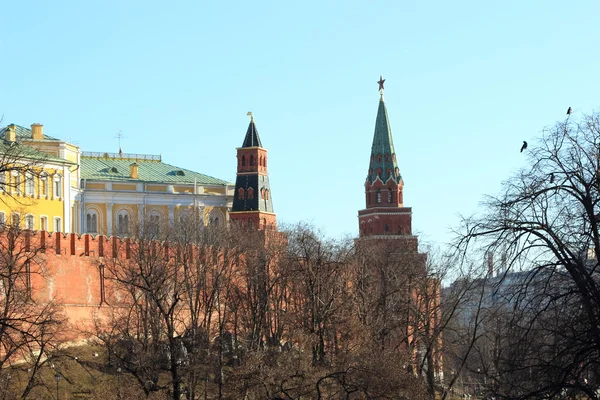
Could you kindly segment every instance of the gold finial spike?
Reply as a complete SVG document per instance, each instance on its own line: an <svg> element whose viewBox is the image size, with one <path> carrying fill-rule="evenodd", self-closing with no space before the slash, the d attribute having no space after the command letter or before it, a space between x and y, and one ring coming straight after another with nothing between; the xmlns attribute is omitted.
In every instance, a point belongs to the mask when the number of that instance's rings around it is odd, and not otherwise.
<svg viewBox="0 0 600 400"><path fill-rule="evenodd" d="M253 115L251 111L249 111L248 110L247 115L251 117L251 121L254 121Z"/></svg>

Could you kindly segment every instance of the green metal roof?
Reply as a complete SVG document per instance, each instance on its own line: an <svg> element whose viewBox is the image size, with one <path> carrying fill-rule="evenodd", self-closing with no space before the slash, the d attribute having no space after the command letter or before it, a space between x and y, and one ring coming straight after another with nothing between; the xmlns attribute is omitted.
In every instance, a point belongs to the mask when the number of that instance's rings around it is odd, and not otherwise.
<svg viewBox="0 0 600 400"><path fill-rule="evenodd" d="M193 184L195 180L198 185L232 185L229 182L203 174L164 163L161 161L153 161L123 157L124 158L111 158L85 157L81 157L81 178L85 179L105 181L133 181L174 184ZM132 179L130 176L130 165L135 162L138 166L138 173L139 179Z"/></svg>
<svg viewBox="0 0 600 400"><path fill-rule="evenodd" d="M8 125L15 125L15 132L16 140L32 140L32 133L31 129L23 127L19 125L13 124ZM58 141L60 140L45 134L43 136L44 140L49 140ZM4 138L5 133L9 126L0 129L0 134Z"/></svg>
<svg viewBox="0 0 600 400"><path fill-rule="evenodd" d="M393 143L392 135L385 104L382 96L379 103L371 152L371 159L369 167L370 171L366 179L372 184L377 179L377 170L381 168L381 178L384 183L391 177L398 183L402 180L402 178L398 171L398 166L395 155L396 155ZM387 172L391 169L391 173Z"/></svg>
<svg viewBox="0 0 600 400"><path fill-rule="evenodd" d="M253 147L262 147L262 143L261 143L255 123L253 118L252 118L248 127L246 135L243 143L242 148Z"/></svg>
<svg viewBox="0 0 600 400"><path fill-rule="evenodd" d="M30 161L34 164L39 164L50 163L75 165L77 163L74 163L65 159L51 155L19 142L9 142L0 137L0 153L4 163L8 163L24 161Z"/></svg>

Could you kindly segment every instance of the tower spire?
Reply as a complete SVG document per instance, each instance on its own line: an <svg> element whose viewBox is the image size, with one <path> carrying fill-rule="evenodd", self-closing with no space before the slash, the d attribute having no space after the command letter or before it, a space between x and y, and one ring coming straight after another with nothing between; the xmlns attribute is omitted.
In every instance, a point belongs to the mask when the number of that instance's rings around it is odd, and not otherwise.
<svg viewBox="0 0 600 400"><path fill-rule="evenodd" d="M385 79L380 75L379 84L380 99L377 114L370 157L369 168L365 183L366 209L359 211L359 219L361 236L377 236L382 235L395 236L411 235L412 230L411 225L410 209L403 206L403 181L399 170L387 111L383 96Z"/></svg>
<svg viewBox="0 0 600 400"><path fill-rule="evenodd" d="M242 147L237 149L238 164L235 190L231 213L229 213L230 219L239 225L262 230L276 230L276 216L273 210L267 165L267 150L262 147L252 112L247 113L251 118Z"/></svg>

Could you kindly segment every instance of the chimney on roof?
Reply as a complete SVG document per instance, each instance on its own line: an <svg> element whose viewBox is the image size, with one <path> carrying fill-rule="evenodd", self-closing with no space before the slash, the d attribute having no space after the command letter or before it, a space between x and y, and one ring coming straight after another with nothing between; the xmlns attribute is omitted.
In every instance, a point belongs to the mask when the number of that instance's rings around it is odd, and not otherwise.
<svg viewBox="0 0 600 400"><path fill-rule="evenodd" d="M13 124L9 125L8 125L6 130L5 133L5 140L11 142L15 142L16 140L16 126Z"/></svg>
<svg viewBox="0 0 600 400"><path fill-rule="evenodd" d="M130 178L135 179L139 179L139 166L135 161L134 163L130 164Z"/></svg>
<svg viewBox="0 0 600 400"><path fill-rule="evenodd" d="M32 137L33 140L42 140L44 136L43 135L43 125L38 123L35 123L31 125Z"/></svg>

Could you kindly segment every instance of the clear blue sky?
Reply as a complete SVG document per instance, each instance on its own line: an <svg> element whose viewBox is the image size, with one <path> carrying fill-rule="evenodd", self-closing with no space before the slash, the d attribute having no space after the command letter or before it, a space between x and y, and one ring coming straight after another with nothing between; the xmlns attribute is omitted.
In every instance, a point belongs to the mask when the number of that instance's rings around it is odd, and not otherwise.
<svg viewBox="0 0 600 400"><path fill-rule="evenodd" d="M459 214L474 214L483 195L497 193L501 182L526 163L519 151L522 140L534 141L542 128L562 118L570 105L579 113L596 110L600 101L600 1L501 1L268 1L33 1L22 0L0 2L0 110L5 122L28 126L35 121L44 124L45 133L74 142L86 151L118 151L117 131L123 131L123 152L161 154L166 162L234 182L236 165L235 150L242 142L248 123L247 110L254 113L263 144L268 150L273 203L280 222L312 221L332 236L357 235L357 210L364 208L364 187L379 96L376 83L381 73L386 80L385 97L400 168L405 182L405 205L413 207L413 230L428 242L444 242L450 239L449 229L457 224Z"/></svg>

